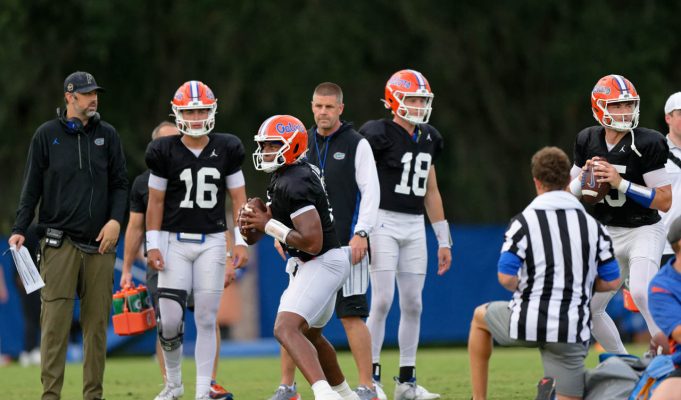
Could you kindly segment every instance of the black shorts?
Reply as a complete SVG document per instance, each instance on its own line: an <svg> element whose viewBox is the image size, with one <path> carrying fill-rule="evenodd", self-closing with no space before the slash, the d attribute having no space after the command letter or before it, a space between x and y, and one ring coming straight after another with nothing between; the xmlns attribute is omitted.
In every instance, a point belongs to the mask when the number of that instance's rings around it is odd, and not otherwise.
<svg viewBox="0 0 681 400"><path fill-rule="evenodd" d="M337 293L335 309L337 318L356 317L367 318L369 315L369 309L366 295L355 295L347 297L343 297L343 291L341 288Z"/></svg>

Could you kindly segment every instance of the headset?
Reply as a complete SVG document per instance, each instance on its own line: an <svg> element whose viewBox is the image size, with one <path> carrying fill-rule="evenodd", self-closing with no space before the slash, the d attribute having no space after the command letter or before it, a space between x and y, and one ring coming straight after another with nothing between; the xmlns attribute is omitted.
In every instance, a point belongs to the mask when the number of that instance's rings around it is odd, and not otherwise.
<svg viewBox="0 0 681 400"><path fill-rule="evenodd" d="M66 119L66 111L62 112L60 108L57 108L56 111L58 117L60 121L64 127L67 133L71 134L84 133L85 128L82 122L79 118L74 117ZM89 120L89 124L95 125L100 121L100 117L99 113L95 113Z"/></svg>

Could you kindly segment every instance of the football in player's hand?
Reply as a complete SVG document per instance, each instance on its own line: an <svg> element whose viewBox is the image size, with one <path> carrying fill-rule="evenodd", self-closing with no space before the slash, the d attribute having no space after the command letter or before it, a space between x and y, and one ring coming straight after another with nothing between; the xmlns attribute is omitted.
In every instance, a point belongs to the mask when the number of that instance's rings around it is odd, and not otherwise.
<svg viewBox="0 0 681 400"><path fill-rule="evenodd" d="M605 161L605 159L598 157L592 163L588 164L587 168L583 171L582 176L581 189L582 187L582 198L585 203L590 204L594 204L599 202L607 195L611 188L611 185L607 182L597 182L598 177L595 174L595 168L599 160Z"/></svg>
<svg viewBox="0 0 681 400"><path fill-rule="evenodd" d="M254 228L247 229L243 227L245 223L242 218L241 215L244 210L251 211L257 208L258 209L264 212L267 212L267 208L264 202L260 198L256 197L248 200L247 202L240 211L238 219L239 230L243 238L247 244L252 245L261 239L264 234L264 232L259 231Z"/></svg>

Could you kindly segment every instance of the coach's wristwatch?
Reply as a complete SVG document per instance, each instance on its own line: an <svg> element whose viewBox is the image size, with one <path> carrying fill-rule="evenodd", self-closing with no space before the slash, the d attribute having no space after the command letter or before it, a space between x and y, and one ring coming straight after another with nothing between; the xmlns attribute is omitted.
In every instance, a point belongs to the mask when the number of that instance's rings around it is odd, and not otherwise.
<svg viewBox="0 0 681 400"><path fill-rule="evenodd" d="M358 230L360 231L357 231L353 234L357 235L362 238L367 238L368 235L366 231L362 230Z"/></svg>

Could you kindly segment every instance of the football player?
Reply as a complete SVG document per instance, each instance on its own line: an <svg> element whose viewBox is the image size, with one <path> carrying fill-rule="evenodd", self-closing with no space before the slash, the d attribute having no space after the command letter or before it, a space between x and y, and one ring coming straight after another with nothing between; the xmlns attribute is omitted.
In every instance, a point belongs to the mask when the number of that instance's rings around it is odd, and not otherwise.
<svg viewBox="0 0 681 400"><path fill-rule="evenodd" d="M289 285L282 295L274 327L274 335L286 350L311 386L316 400L358 399L345 380L337 361L334 348L322 334L322 329L329 320L333 312L337 293L349 275L349 261L337 238L326 192L318 169L304 159L308 144L308 137L304 125L297 118L286 115L275 115L266 120L261 126L255 138L258 147L253 155L255 168L272 174L267 191L269 209L265 212L255 207L242 210L241 227L245 229L256 229L275 238L291 257L286 267L290 277Z"/></svg>
<svg viewBox="0 0 681 400"><path fill-rule="evenodd" d="M432 108L433 93L427 80L421 73L413 70L401 70L392 75L385 86L384 106L392 112L392 119L373 120L366 123L359 129L371 145L377 165L381 191L377 227L372 234L371 259L371 313L367 321L372 340L372 355L375 381L380 382L380 353L384 338L386 318L394 297L395 281L399 290L400 320L398 338L400 351L399 374L396 378L395 399L435 399L441 397L416 384L415 368L422 308L422 295L427 267L427 250L423 212L427 213L438 241L438 276L447 272L451 263L451 237L448 223L445 219L442 200L438 187L434 163L442 151L443 139L440 133L428 123ZM385 393L379 393L381 398L385 398Z"/></svg>
<svg viewBox="0 0 681 400"><path fill-rule="evenodd" d="M148 199L148 185L150 170L146 171L136 177L130 191L130 213L125 235L124 256L120 284L121 288L133 286L132 271L132 266L136 258L145 261L146 253L141 246L144 239L145 231L144 222ZM214 399L228 398L228 391L216 382L217 368L219 356L220 340L220 328L216 325L216 338L217 348L212 375L211 392ZM151 268L147 268L146 275L146 285L156 310L158 306L158 270ZM163 120L152 132L152 140L162 137L180 134L176 124ZM165 363L160 341L156 342L156 353L165 385L166 379ZM190 294L188 301L188 308L193 311L193 300ZM227 262L233 261L228 250ZM242 259L238 263L243 264L246 260Z"/></svg>
<svg viewBox="0 0 681 400"><path fill-rule="evenodd" d="M671 187L669 178L665 170L669 146L659 131L638 127L640 98L632 83L621 75L607 75L597 82L591 93L592 112L599 125L586 128L577 134L574 149L574 164L571 173L573 179L569 188L577 197L581 196L581 174L588 164L594 163L594 170L599 182L608 182L612 188L605 199L595 205L593 212L597 220L606 226L613 240L616 257L621 269L622 280L627 279L632 298L645 320L654 341L664 340L663 335L651 316L648 306L647 290L649 283L658 270L664 246L665 229L657 210L667 211L671 204ZM591 303L594 336L607 352L623 354L627 351L622 342L615 324L604 310L616 291L595 294ZM597 155L608 160L594 162Z"/></svg>
<svg viewBox="0 0 681 400"><path fill-rule="evenodd" d="M159 314L158 334L164 352L167 383L156 400L177 399L184 393L181 377L181 365L184 316L188 293L193 291L197 332L195 355L197 376L196 381L196 399L211 399L210 383L216 349L216 315L223 288L234 279L234 265L226 265L226 235L227 226L225 204L226 192L231 196L234 217L246 199L245 182L241 167L244 157L244 149L240 140L234 135L213 133L217 101L209 87L198 81L187 81L177 90L171 103L177 126L182 135L160 138L151 142L146 153L146 162L150 170L148 206L146 216L146 240L149 266L159 270L158 286ZM247 248L242 239L234 248L234 259L245 259ZM231 394L224 398L232 399Z"/></svg>

